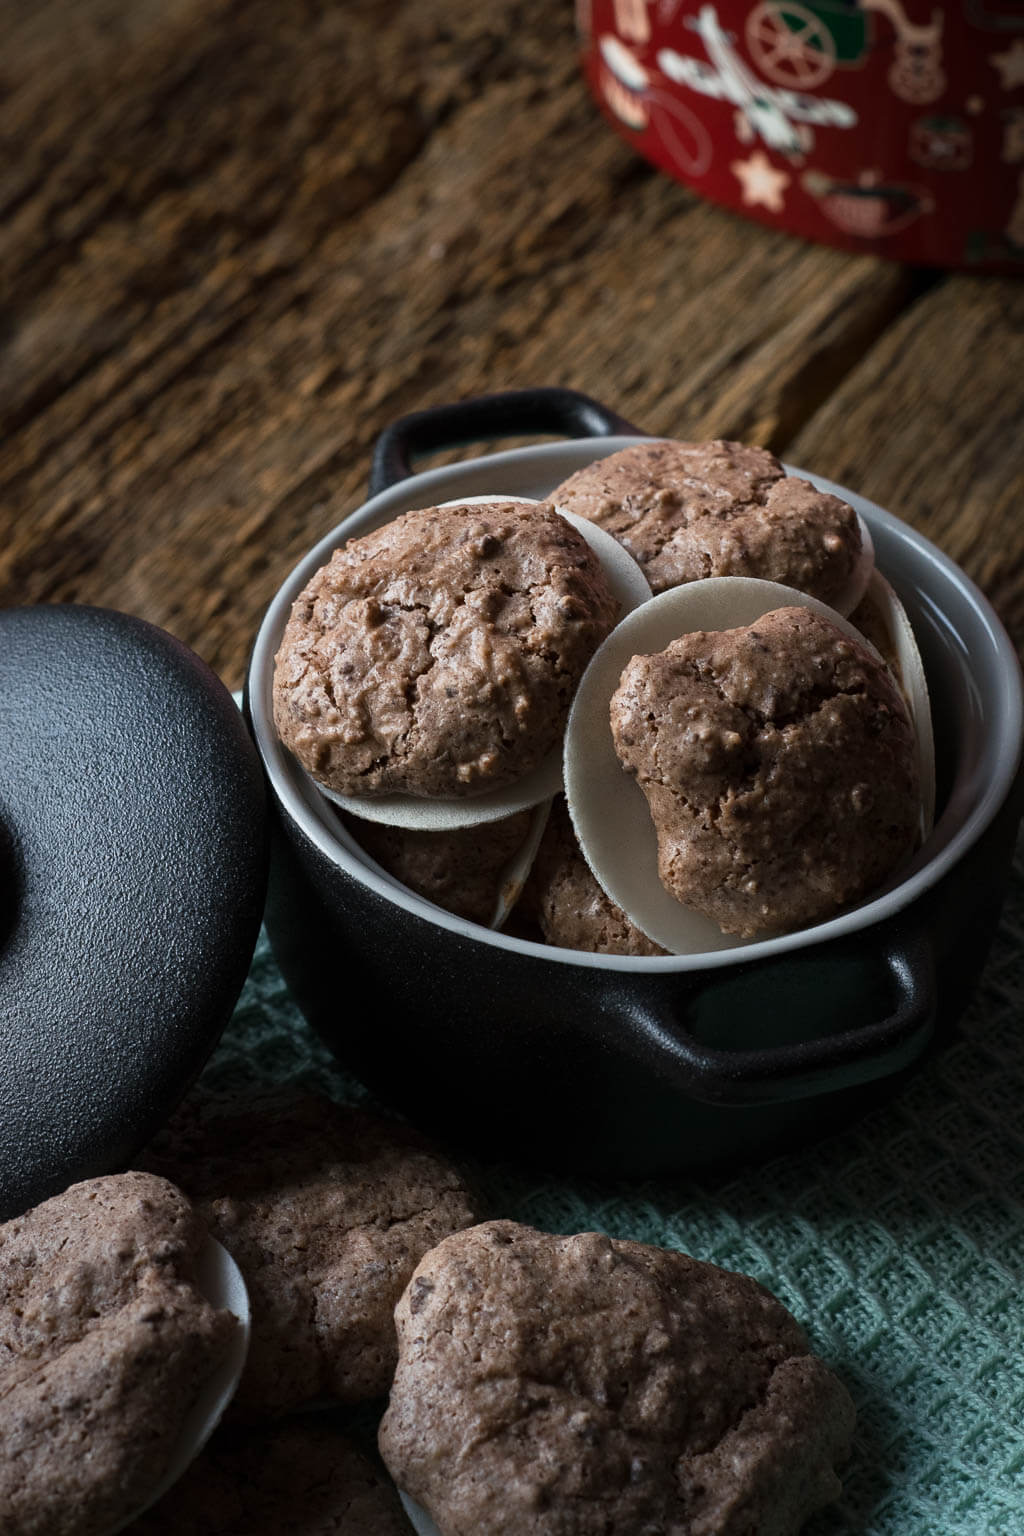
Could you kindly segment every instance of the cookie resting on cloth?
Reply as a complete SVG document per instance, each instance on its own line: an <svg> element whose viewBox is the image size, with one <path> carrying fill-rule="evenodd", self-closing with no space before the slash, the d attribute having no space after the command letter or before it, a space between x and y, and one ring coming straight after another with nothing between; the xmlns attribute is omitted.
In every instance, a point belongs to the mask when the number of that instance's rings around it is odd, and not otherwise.
<svg viewBox="0 0 1024 1536"><path fill-rule="evenodd" d="M666 1536L793 1536L808 1515L842 1491L833 1467L847 1455L855 1412L843 1385L813 1354L793 1317L757 1282L670 1251L590 1233L559 1238L510 1222L491 1222L449 1238L420 1263L397 1309L400 1360L379 1439L383 1457L399 1486L431 1514L444 1536L611 1536Z"/></svg>
<svg viewBox="0 0 1024 1536"><path fill-rule="evenodd" d="M657 833L659 874L664 885L679 901L713 919L725 933L782 932L829 917L879 886L915 847L920 825L920 789L915 735L904 701L883 662L807 608L776 609L743 629L687 634L653 656L637 656L626 666L609 710L617 755L645 793Z"/></svg>
<svg viewBox="0 0 1024 1536"><path fill-rule="evenodd" d="M206 1237L206 1227L180 1191L156 1176L133 1172L81 1182L0 1228L0 1530L7 1536L99 1536L143 1505L162 1480L189 1409L230 1348L238 1324L230 1312L214 1310L194 1285L194 1261Z"/></svg>
<svg viewBox="0 0 1024 1536"><path fill-rule="evenodd" d="M322 1397L350 1403L386 1395L396 1356L393 1308L420 1256L444 1237L478 1218L462 1176L448 1161L402 1125L310 1095L229 1114L197 1116L186 1108L145 1154L147 1165L168 1173L186 1189L243 1274L251 1301L251 1338L246 1367L230 1411L233 1418L276 1415Z"/></svg>
<svg viewBox="0 0 1024 1536"><path fill-rule="evenodd" d="M856 575L862 552L862 536L856 513L842 500L786 473L780 461L766 449L723 440L692 443L665 441L640 443L598 460L573 474L548 497L552 504L593 521L617 538L639 563L655 592L709 576L750 576L784 583L836 606Z"/></svg>
<svg viewBox="0 0 1024 1536"><path fill-rule="evenodd" d="M324 786L347 795L409 794L426 797L463 797L512 783L538 766L560 738L576 685L590 656L618 618L618 606L597 558L579 533L548 507L512 502L414 510L339 548L296 599L275 661L274 720L282 741Z"/></svg>
<svg viewBox="0 0 1024 1536"><path fill-rule="evenodd" d="M374 1466L324 1414L304 1414L270 1426L222 1429L176 1485L153 1508L128 1527L124 1536L291 1536L409 1536L409 1527L392 1484L383 1469Z"/></svg>

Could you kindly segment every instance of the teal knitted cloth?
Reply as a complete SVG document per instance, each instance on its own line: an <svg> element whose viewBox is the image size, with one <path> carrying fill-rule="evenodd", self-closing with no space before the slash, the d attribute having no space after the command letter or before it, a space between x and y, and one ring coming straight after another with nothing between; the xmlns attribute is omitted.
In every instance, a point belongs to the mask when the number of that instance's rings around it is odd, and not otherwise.
<svg viewBox="0 0 1024 1536"><path fill-rule="evenodd" d="M539 1177L509 1164L475 1169L491 1211L560 1233L590 1229L678 1249L759 1278L802 1320L819 1352L843 1378L858 1405L858 1431L842 1500L807 1526L807 1536L1017 1536L1024 1528L1024 848L1021 842L997 938L978 992L953 1042L923 1068L900 1098L841 1134L723 1181L680 1177L641 1182ZM366 1097L311 1033L290 998L263 938L229 1029L197 1087L201 1096L235 1101L270 1083L318 1088L346 1101Z"/></svg>

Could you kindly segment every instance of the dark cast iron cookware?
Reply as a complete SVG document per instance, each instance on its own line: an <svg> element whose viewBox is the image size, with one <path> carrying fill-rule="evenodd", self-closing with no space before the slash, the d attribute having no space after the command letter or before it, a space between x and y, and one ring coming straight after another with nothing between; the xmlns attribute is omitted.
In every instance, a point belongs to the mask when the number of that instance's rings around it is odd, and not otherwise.
<svg viewBox="0 0 1024 1536"><path fill-rule="evenodd" d="M208 665L165 631L123 613L81 605L42 605L0 610L0 1208L3 1221L76 1181L122 1168L167 1118L202 1067L229 1018L245 978L262 915L266 873L265 793L260 765L235 702Z"/></svg>
<svg viewBox="0 0 1024 1536"><path fill-rule="evenodd" d="M987 601L957 567L914 530L862 498L850 497L871 526L879 566L897 589L914 625L929 681L937 739L939 808L934 832L899 883L851 913L822 925L734 952L654 959L585 955L490 933L418 899L370 863L343 830L331 808L276 740L269 717L273 658L292 600L336 546L409 508L474 494L546 495L575 468L642 435L598 404L568 390L535 390L487 397L406 417L384 433L376 447L370 501L323 540L284 583L257 636L246 690L251 721L269 781L274 812L267 926L281 968L302 1009L343 1061L380 1095L438 1134L489 1155L627 1172L724 1163L770 1152L836 1127L895 1089L962 1012L993 934L1021 809L1022 689L1015 653ZM570 438L413 474L411 456L461 443L532 432Z"/></svg>

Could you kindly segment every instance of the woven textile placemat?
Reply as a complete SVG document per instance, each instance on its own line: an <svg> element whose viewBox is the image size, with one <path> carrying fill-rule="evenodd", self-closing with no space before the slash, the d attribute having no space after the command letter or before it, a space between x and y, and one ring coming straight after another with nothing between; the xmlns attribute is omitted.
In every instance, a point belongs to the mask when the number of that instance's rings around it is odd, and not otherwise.
<svg viewBox="0 0 1024 1536"><path fill-rule="evenodd" d="M807 1526L807 1536L1013 1536L1024 1531L1024 847L1021 841L995 943L977 993L950 1045L929 1061L898 1099L830 1139L722 1180L682 1177L634 1182L539 1176L508 1164L473 1168L491 1212L563 1233L592 1229L672 1248L756 1276L803 1322L817 1350L843 1378L858 1405L858 1431L841 1501ZM263 936L231 1024L195 1090L201 1098L236 1101L274 1084L319 1089L346 1102L367 1097L340 1068L298 1014Z"/></svg>

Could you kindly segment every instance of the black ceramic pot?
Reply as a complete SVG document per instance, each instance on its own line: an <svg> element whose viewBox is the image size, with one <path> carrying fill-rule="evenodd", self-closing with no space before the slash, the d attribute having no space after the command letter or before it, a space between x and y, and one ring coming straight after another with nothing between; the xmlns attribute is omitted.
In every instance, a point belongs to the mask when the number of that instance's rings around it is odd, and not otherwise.
<svg viewBox="0 0 1024 1536"><path fill-rule="evenodd" d="M1022 684L1015 652L987 601L960 570L928 541L887 512L844 490L871 528L879 567L898 591L915 628L930 685L938 758L938 809L934 831L897 887L825 924L737 950L681 957L623 958L561 950L493 933L441 911L381 873L346 835L333 810L276 740L271 719L272 662L292 601L336 546L409 508L485 493L543 497L579 466L627 445L636 431L585 397L556 389L483 398L402 419L378 443L370 501L318 544L283 583L258 634L248 680L248 707L274 806L272 873L266 923L281 968L304 1012L340 1057L376 1092L433 1132L488 1155L626 1172L717 1164L766 1153L833 1128L897 1087L963 1009L992 937L1021 811ZM569 438L412 474L411 455L464 442L541 432Z"/></svg>

